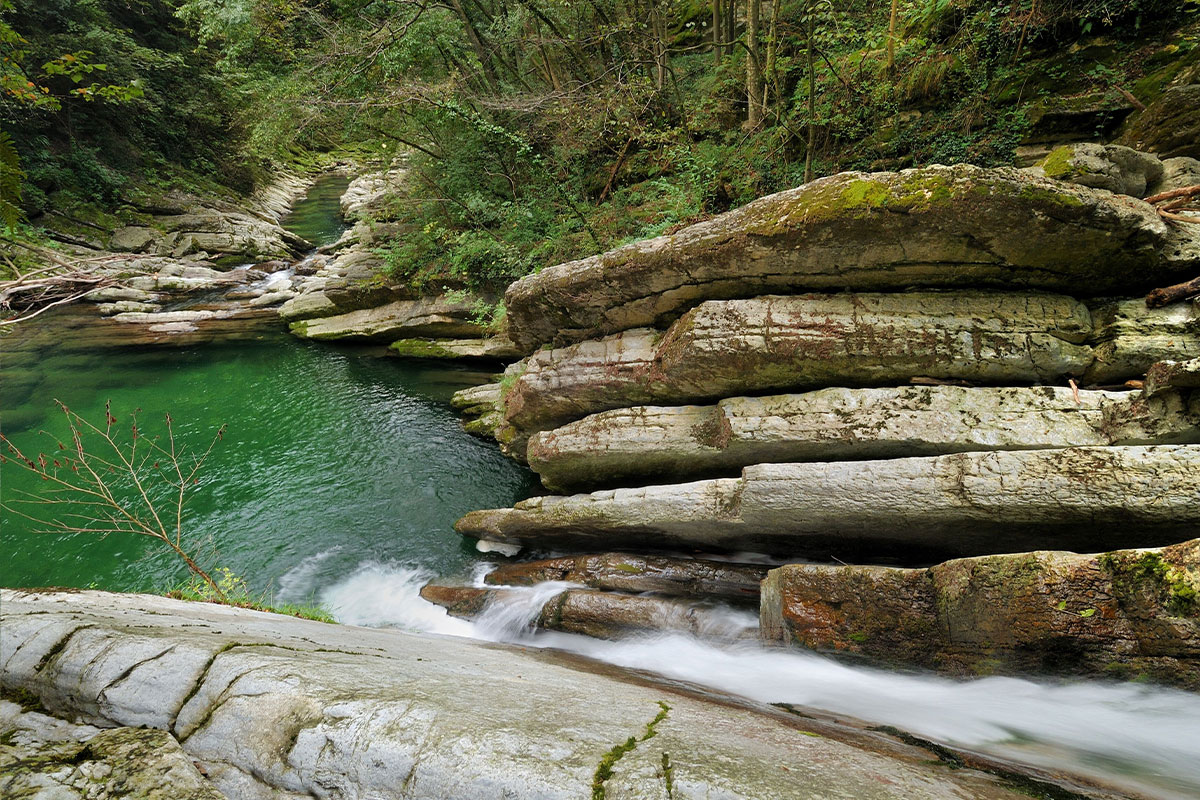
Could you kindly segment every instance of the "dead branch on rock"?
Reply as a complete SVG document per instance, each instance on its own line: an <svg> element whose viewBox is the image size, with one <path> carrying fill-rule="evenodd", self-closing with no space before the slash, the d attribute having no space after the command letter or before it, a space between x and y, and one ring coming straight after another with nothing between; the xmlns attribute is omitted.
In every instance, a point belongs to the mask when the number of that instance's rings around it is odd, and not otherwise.
<svg viewBox="0 0 1200 800"><path fill-rule="evenodd" d="M1147 308L1158 308L1194 297L1200 296L1200 275L1196 278L1179 284L1153 290L1146 296L1145 300ZM1192 221L1200 222L1200 218Z"/></svg>
<svg viewBox="0 0 1200 800"><path fill-rule="evenodd" d="M1156 206L1156 210L1161 217L1170 221L1196 224L1200 223L1200 217L1188 216L1178 213L1182 211L1200 212L1200 207L1197 203L1197 198L1200 198L1200 185L1193 185L1167 191L1145 198L1146 202Z"/></svg>

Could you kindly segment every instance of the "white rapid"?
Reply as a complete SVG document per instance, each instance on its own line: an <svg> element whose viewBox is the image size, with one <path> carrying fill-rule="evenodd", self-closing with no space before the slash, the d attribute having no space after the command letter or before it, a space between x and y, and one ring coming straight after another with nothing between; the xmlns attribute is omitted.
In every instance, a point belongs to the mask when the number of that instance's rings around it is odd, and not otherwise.
<svg viewBox="0 0 1200 800"><path fill-rule="evenodd" d="M809 653L768 649L730 635L754 620L745 612L714 613L714 640L678 635L660 635L605 641L558 633L531 631L541 605L570 584L554 583L513 590L512 600L487 610L475 623L451 618L444 610L419 598L418 591L433 575L410 567L370 562L320 595L322 600L342 623L380 626L561 649L765 703L782 703L825 710L880 725L889 725L930 740L1015 761L1098 778L1123 789L1150 797L1194 800L1200 796L1200 694L1127 683L1037 681L995 677L961 681L925 674L908 674L849 665Z"/></svg>

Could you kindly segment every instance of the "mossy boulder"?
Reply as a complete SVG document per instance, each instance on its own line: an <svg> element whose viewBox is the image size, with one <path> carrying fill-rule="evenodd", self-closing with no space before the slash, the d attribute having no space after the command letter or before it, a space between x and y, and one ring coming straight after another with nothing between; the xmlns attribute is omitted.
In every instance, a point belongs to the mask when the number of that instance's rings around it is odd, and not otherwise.
<svg viewBox="0 0 1200 800"><path fill-rule="evenodd" d="M1162 159L1182 156L1200 159L1200 82L1186 85L1168 87L1162 95L1144 110L1130 119L1122 130L1118 143L1143 151L1156 153Z"/></svg>
<svg viewBox="0 0 1200 800"><path fill-rule="evenodd" d="M1062 145L1055 149L1035 168L1048 177L1092 188L1102 189L1139 198L1147 196L1149 187L1160 183L1164 172L1163 164L1156 156L1119 145L1106 145L1091 143Z"/></svg>
<svg viewBox="0 0 1200 800"><path fill-rule="evenodd" d="M842 173L767 197L674 234L640 242L582 260L551 267L512 284L505 295L513 341L528 353L547 342L567 343L669 321L703 300L750 297L767 293L829 290L890 291L913 287L1031 289L1101 295L1159 285L1196 263L1200 256L1177 257L1179 233L1168 227L1148 206L1133 199L1011 170L958 165L929 167L895 173Z"/></svg>
<svg viewBox="0 0 1200 800"><path fill-rule="evenodd" d="M789 565L772 570L763 585L761 630L764 640L838 654L866 657L888 664L932 668L958 675L1034 672L1128 678L1147 677L1193 689L1200 688L1200 539L1155 550L1124 550L1095 555L1045 551L954 560L925 569L806 564Z"/></svg>

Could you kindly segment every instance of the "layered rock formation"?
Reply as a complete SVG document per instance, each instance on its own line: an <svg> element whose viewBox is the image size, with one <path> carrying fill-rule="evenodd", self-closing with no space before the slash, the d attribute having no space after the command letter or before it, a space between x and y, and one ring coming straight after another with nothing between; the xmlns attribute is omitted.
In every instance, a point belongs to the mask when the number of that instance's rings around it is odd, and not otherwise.
<svg viewBox="0 0 1200 800"><path fill-rule="evenodd" d="M787 565L771 571L762 588L762 635L765 640L797 644L820 651L870 656L886 662L935 668L962 674L988 673L999 670L1068 673L1084 671L1116 677L1146 676L1200 690L1200 539L1156 550L1126 550L1094 555L1047 551L954 560L921 570L866 566L849 568L812 564Z"/></svg>
<svg viewBox="0 0 1200 800"><path fill-rule="evenodd" d="M473 798L716 797L760 800L851 796L868 800L927 798L995 800L1025 796L993 776L970 768L951 771L928 761L929 753L866 731L848 729L725 698L708 698L609 668L548 653L461 640L333 625L239 609L143 596L80 592L38 593L4 590L0 677L4 691L55 714L118 730L97 734L111 744L138 726L141 738L160 738L167 748L154 759L170 759L173 737L218 791L231 798ZM209 797L181 781L176 797ZM150 767L138 762L119 765L128 772Z"/></svg>
<svg viewBox="0 0 1200 800"><path fill-rule="evenodd" d="M456 396L473 432L494 436L513 457L527 459L549 489L583 494L534 497L509 508L471 512L456 527L482 543L544 550L766 553L784 562L804 558L833 563L781 567L770 575L760 606L767 640L814 646L857 641L874 594L864 594L861 614L820 614L822 596L869 574L879 596L896 592L875 628L893 627L876 645L835 650L962 673L1045 669L1105 673L1115 664L1190 686L1195 668L1194 625L1169 618L1168 600L1145 598L1099 567L1135 556L1015 555L1028 551L1096 551L1171 546L1200 530L1200 406L1196 362L1200 352L1200 306L1190 300L1148 309L1141 292L1200 274L1200 226L1168 224L1142 197L1187 171L1124 147L1062 147L1032 171L936 166L897 173L841 174L784 192L674 234L540 272L510 286L507 295L511 340L531 354L508 368L500 382ZM672 593L656 579L587 580L611 555L526 566L522 574L586 583L592 591ZM1092 614L1045 613L1046 583L984 579L1033 562L1050 574L1068 609L1096 608ZM974 604L951 613L940 576L981 575L965 589ZM490 588L440 598L466 614L485 609ZM933 635L908 650L897 644L950 624L977 628L975 639ZM809 637L797 622L809 602L828 627ZM927 564L948 558L962 559L925 570L872 566ZM1194 553L1169 569L1194 571ZM563 627L547 605L543 624Z"/></svg>
<svg viewBox="0 0 1200 800"><path fill-rule="evenodd" d="M312 259L309 274L297 287L297 293L280 307L280 316L289 324L291 332L300 338L388 344L392 354L407 357L505 359L521 355L504 336L491 329L480 309L496 298L481 297L465 290L459 281L435 280L418 288L387 278L385 259L379 249L404 236L405 226L390 221L389 203L402 192L407 173L404 163L399 160L382 170L364 173L353 179L341 199L342 214L352 225L337 242Z"/></svg>

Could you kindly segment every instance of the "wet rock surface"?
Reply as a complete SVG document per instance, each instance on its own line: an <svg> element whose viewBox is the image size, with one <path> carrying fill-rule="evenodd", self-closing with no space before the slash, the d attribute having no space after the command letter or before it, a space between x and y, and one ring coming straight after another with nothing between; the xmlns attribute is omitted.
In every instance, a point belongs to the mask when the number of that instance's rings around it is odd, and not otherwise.
<svg viewBox="0 0 1200 800"><path fill-rule="evenodd" d="M653 592L669 596L711 598L733 603L758 605L759 585L768 572L767 566L717 561L616 553L564 557L501 565L485 577L486 584L526 586L548 581L565 581L607 591Z"/></svg>
<svg viewBox="0 0 1200 800"><path fill-rule="evenodd" d="M1048 551L961 559L918 570L885 567L799 564L772 569L763 585L761 628L763 639L837 654L866 656L883 663L913 664L963 675L1024 672L1103 675L1114 678L1147 677L1193 689L1200 688L1200 539L1156 550L1123 550L1093 555Z"/></svg>
<svg viewBox="0 0 1200 800"><path fill-rule="evenodd" d="M767 708L713 699L552 653L391 631L339 626L250 611L143 596L96 593L35 593L4 590L0 679L6 692L26 692L52 713L73 715L90 724L148 727L172 734L225 796L252 799L319 795L334 798L576 798L590 795L596 779L611 797L662 797L664 752L668 754L676 797L780 798L1004 798L1021 796L994 777L969 769L950 771L927 762L927 751L888 745L881 737L843 744L829 727ZM634 740L607 777L595 777L605 755L633 736Z"/></svg>

